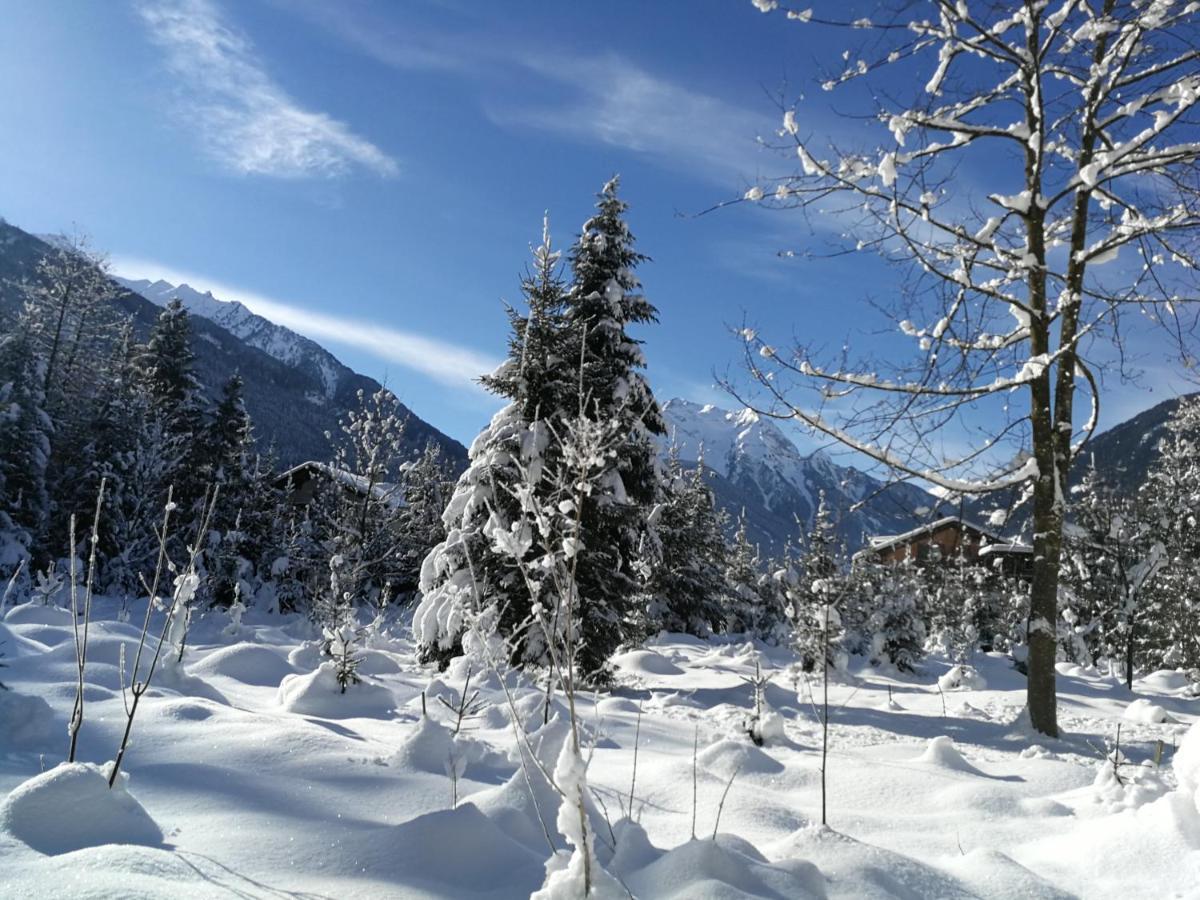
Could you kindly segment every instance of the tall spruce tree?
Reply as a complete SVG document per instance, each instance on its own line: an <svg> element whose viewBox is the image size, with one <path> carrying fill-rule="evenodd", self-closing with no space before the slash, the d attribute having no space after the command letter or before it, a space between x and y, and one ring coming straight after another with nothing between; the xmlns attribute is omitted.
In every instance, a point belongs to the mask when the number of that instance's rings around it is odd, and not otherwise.
<svg viewBox="0 0 1200 900"><path fill-rule="evenodd" d="M1164 546L1164 563L1145 596L1145 641L1148 658L1156 667L1185 667L1193 672L1193 680L1200 684L1200 393L1182 399L1167 425L1167 432L1160 443L1159 454L1142 492L1154 538Z"/></svg>
<svg viewBox="0 0 1200 900"><path fill-rule="evenodd" d="M770 642L776 642L783 636L786 619L779 589L766 572L757 547L750 542L747 532L747 520L744 510L740 515L734 537L726 552L725 587L727 595L724 602L725 630L734 633L747 633Z"/></svg>
<svg viewBox="0 0 1200 900"><path fill-rule="evenodd" d="M548 228L544 224L541 244L533 250L533 265L520 284L528 311L507 310L511 328L507 358L494 373L480 380L487 389L508 401L470 446L468 467L458 479L442 517L445 537L423 560L420 577L421 602L414 616L414 629L422 656L443 663L461 650L464 634L481 616L507 641L514 664L547 664L547 639L531 615L534 601L541 602L540 592L552 590L551 585L530 586L521 576L508 536L523 535L527 554L533 553L534 508L547 498L561 472L562 408L572 388L564 313L565 285L561 275L560 254L552 249Z"/></svg>
<svg viewBox="0 0 1200 900"><path fill-rule="evenodd" d="M45 361L32 344L27 316L19 316L13 331L0 337L0 573L7 573L24 561L29 562L44 534L49 508L46 474L53 425L44 408L45 397L44 386Z"/></svg>
<svg viewBox="0 0 1200 900"><path fill-rule="evenodd" d="M567 297L568 346L580 352L580 414L607 424L618 437L607 473L601 480L607 489L588 495L581 514L584 552L579 558L576 574L580 603L581 650L577 658L584 671L599 672L620 643L636 638L645 612L636 606L639 548L645 540L648 515L661 497L662 475L653 438L666 432L657 402L641 371L646 364L639 342L628 333L628 327L657 321L657 312L641 293L634 269L647 258L634 249L634 239L624 218L627 206L617 195L618 181L615 177L601 189L594 216L586 222L569 258L574 279Z"/></svg>
<svg viewBox="0 0 1200 900"><path fill-rule="evenodd" d="M446 532L442 517L454 485L453 473L450 465L444 458L439 444L430 438L418 460L406 463L401 468L401 484L404 503L399 512L401 539L396 575L395 598L402 602L409 602L418 592L422 562L431 550L445 539Z"/></svg>
<svg viewBox="0 0 1200 900"><path fill-rule="evenodd" d="M256 554L254 526L261 523L253 503L265 499L256 491L265 474L259 470L259 459L254 450L253 425L244 403L242 378L236 373L225 382L218 403L200 436L200 442L195 455L202 482L220 488L219 501L210 519L210 535L206 551L211 578L205 592L215 602L225 605L233 602L235 590L240 591L243 599L249 600L253 591L253 560Z"/></svg>
<svg viewBox="0 0 1200 900"><path fill-rule="evenodd" d="M1135 669L1145 637L1145 602L1149 587L1166 560L1163 544L1156 539L1149 520L1137 497L1119 492L1104 482L1092 467L1072 495L1073 527L1068 530L1065 551L1070 557L1070 565L1064 567L1064 581L1080 601L1075 622L1067 622L1070 631L1082 638L1093 660L1102 658L1121 662L1127 686L1131 688Z"/></svg>
<svg viewBox="0 0 1200 900"><path fill-rule="evenodd" d="M705 636L724 626L727 585L725 578L727 556L724 535L724 513L717 508L712 490L703 479L703 456L692 471L686 472L679 461L677 448L672 447L669 459L665 495L655 522L659 552L651 564L647 588L649 600L648 624L653 629Z"/></svg>
<svg viewBox="0 0 1200 900"><path fill-rule="evenodd" d="M146 396L147 414L153 421L144 432L144 439L162 440L164 444L156 453L167 463L167 482L173 486L177 504L181 509L195 512L207 486L203 464L203 398L200 384L194 372L195 356L191 346L191 329L188 315L179 298L170 300L159 316L145 345L138 354L137 365L141 387ZM165 495L165 483L160 492Z"/></svg>

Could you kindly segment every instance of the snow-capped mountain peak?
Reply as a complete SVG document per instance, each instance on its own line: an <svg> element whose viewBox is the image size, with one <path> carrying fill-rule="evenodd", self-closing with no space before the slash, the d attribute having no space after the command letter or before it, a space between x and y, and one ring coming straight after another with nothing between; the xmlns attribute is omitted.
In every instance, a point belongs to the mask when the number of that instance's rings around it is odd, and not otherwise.
<svg viewBox="0 0 1200 900"><path fill-rule="evenodd" d="M209 291L202 292L185 283L175 285L165 280L135 280L116 278L120 284L157 304L165 306L171 299L178 298L189 312L214 322L249 344L290 366L305 370L317 377L323 388L323 397L313 399L330 400L337 396L339 384L351 371L325 349L313 341L254 313L240 302L220 300Z"/></svg>
<svg viewBox="0 0 1200 900"><path fill-rule="evenodd" d="M912 485L887 486L853 467L837 465L824 451L803 454L775 420L748 409L730 410L677 398L664 403L662 410L669 431L662 443L664 452L673 441L682 459L693 463L702 457L705 466L715 474L712 481L720 503L735 517L744 510L759 542L776 545L797 538L810 527L823 492L831 509L842 513L838 529L851 548L861 545L867 535L901 531L918 523L917 508L936 506L936 500ZM852 505L865 500L861 509L851 510Z"/></svg>

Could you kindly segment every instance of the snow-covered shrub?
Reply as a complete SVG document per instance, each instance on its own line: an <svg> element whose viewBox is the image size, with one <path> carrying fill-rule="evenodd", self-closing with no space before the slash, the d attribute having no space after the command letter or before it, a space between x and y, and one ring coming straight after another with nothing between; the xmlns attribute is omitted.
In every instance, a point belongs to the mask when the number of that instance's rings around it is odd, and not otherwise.
<svg viewBox="0 0 1200 900"><path fill-rule="evenodd" d="M960 664L951 667L948 671L938 678L938 686L943 691L961 691L984 690L987 686L986 679L971 665Z"/></svg>
<svg viewBox="0 0 1200 900"><path fill-rule="evenodd" d="M334 675L342 693L346 693L347 686L359 684L362 678L356 673L361 660L357 654L358 644L361 637L360 631L349 624L344 624L334 629L325 629L324 634L327 654L332 658L334 665Z"/></svg>

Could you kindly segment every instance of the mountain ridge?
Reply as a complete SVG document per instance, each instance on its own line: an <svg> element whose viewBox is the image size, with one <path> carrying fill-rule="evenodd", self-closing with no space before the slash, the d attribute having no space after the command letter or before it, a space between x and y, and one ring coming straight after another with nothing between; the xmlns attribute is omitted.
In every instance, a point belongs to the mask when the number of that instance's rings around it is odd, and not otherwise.
<svg viewBox="0 0 1200 900"><path fill-rule="evenodd" d="M382 388L378 381L350 370L317 343L257 316L240 304L234 306L189 288L189 300L207 296L233 325L249 337L242 337L202 313L190 315L197 376L208 398L215 399L227 377L236 372L245 380L244 397L262 448L274 446L282 466L329 458L332 452L325 432L336 433L341 419L357 405L357 391L372 393ZM38 262L54 250L51 243L0 218L0 316L15 314L22 301L21 282L34 279ZM398 412L406 419L405 450L415 457L432 438L457 472L466 464L466 447L427 423L401 402ZM129 287L125 280L112 278L117 290L111 302L116 314L131 321L136 339L145 340L163 307ZM299 355L290 363L281 358L289 351ZM146 282L164 291L169 282ZM275 347L269 342L272 336L280 342Z"/></svg>
<svg viewBox="0 0 1200 900"><path fill-rule="evenodd" d="M786 543L797 543L812 525L822 494L831 510L844 511L835 522L836 531L851 551L861 548L869 535L899 533L913 528L940 505L938 499L913 484L886 484L851 466L840 466L821 450L805 456L775 422L745 409L736 412L675 397L662 405L669 435L660 443L664 454L673 442L681 459L696 465L702 459L708 481L718 500L734 521L745 508L748 532L765 552L778 552Z"/></svg>

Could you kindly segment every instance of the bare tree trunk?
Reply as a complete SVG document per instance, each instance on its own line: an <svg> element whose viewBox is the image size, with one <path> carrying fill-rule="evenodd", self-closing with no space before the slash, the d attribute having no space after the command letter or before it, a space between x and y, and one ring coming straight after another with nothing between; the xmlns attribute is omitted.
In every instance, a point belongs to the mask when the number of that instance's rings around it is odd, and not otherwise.
<svg viewBox="0 0 1200 900"><path fill-rule="evenodd" d="M1125 679L1127 688L1132 690L1134 671L1135 631L1135 620L1131 613L1129 620L1126 647L1125 670Z"/></svg>
<svg viewBox="0 0 1200 900"><path fill-rule="evenodd" d="M1031 727L1037 732L1053 737L1058 737L1055 666L1057 649L1055 625L1058 614L1058 594L1062 531L1062 510L1058 496L1053 427L1051 414L1049 377L1048 372L1031 385L1033 446L1039 472L1035 479L1033 508L1034 530L1033 540L1034 556L1030 595L1030 612L1027 638L1029 647L1027 663L1027 704Z"/></svg>

